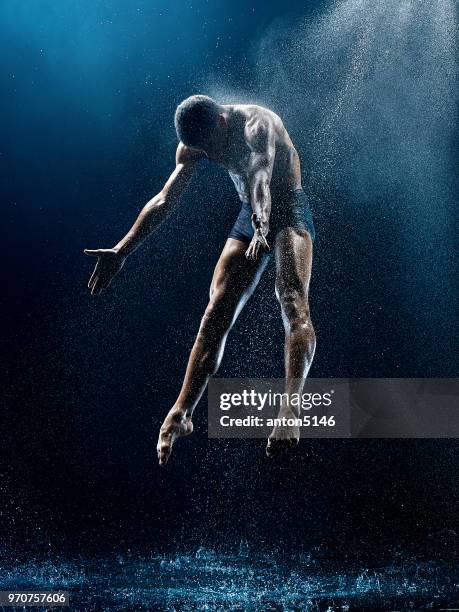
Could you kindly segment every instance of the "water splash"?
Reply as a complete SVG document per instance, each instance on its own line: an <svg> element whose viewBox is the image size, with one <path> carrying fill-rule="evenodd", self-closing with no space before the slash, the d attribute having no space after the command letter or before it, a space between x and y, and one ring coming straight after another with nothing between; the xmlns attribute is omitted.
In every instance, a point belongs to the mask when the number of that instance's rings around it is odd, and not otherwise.
<svg viewBox="0 0 459 612"><path fill-rule="evenodd" d="M402 298L413 312L428 318L430 313L420 305L419 295L430 294L432 298L451 291L453 239L453 214L457 189L452 139L456 126L457 78L456 40L457 36L457 16L454 0L340 0L332 3L327 11L301 23L275 23L256 45L253 87L243 93L236 87L234 95L267 105L282 116L301 153L309 192L314 196L316 218L330 219L337 213L347 220L354 236L361 236L363 244L373 232L387 233L389 263L404 271L399 283ZM212 93L228 101L233 95L231 82L226 86L216 77L207 82ZM441 305L448 308L446 297Z"/></svg>
<svg viewBox="0 0 459 612"><path fill-rule="evenodd" d="M300 555L282 562L273 555L247 554L225 554L200 547L193 555L189 553L140 557L131 554L120 563L119 558L42 561L36 560L21 566L2 561L0 588L69 590L72 609L141 610L177 610L190 611L245 610L252 611L272 609L281 612L324 610L389 609L420 609L450 607L458 602L457 572L445 565L408 561L376 569L370 568L339 570L323 558L308 554L306 564Z"/></svg>
<svg viewBox="0 0 459 612"><path fill-rule="evenodd" d="M402 1L344 0L313 22L308 21L295 28L275 25L261 41L257 55L258 89L269 104L280 110L303 145L308 145L308 163L312 165L311 178L324 187L324 182L332 179L360 196L372 195L376 186L385 192L415 187L418 196L423 194L413 178L426 184L423 170L428 169L428 175L444 173L445 150L455 121L456 75L455 43L457 31L456 15L452 0L406 0ZM434 159L441 152L441 160ZM357 179L355 185L349 178Z"/></svg>

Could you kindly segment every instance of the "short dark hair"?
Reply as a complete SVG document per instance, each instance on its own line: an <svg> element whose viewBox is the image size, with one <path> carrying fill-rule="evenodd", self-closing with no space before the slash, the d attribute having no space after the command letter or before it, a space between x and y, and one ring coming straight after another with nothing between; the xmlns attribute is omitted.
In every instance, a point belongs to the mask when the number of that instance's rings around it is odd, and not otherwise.
<svg viewBox="0 0 459 612"><path fill-rule="evenodd" d="M177 108L175 114L175 126L178 138L187 146L202 146L207 142L212 131L217 128L219 116L222 111L222 107L210 97L203 95L194 95L182 101Z"/></svg>

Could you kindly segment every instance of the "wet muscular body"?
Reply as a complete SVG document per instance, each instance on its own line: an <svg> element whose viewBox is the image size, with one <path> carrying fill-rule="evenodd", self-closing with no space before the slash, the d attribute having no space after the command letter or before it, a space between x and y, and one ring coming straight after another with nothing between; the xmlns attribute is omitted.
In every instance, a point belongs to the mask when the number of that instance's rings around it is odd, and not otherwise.
<svg viewBox="0 0 459 612"><path fill-rule="evenodd" d="M209 298L188 363L181 391L161 426L157 448L160 465L167 463L176 438L192 433L192 415L209 379L217 370L221 361L227 337L239 314L254 291L267 263L266 251L269 245L274 250L276 270L276 295L280 304L285 331L285 373L287 394L300 393L314 355L315 336L309 313L308 293L312 260L312 242L308 232L286 226L274 236L268 232L272 198L276 194L301 188L300 165L298 155L280 118L267 109L252 105L228 105L223 108L219 133L203 150L179 144L176 156L176 168L160 193L145 206L131 230L113 249L102 249L85 252L99 258L89 284L92 293L98 295L105 289L123 265L126 258L169 213L180 198L199 160L205 157L227 169L242 201L250 201L254 214L253 220L256 231L251 242L229 238L224 247L213 274ZM268 441L267 452L269 456L282 452L299 441L299 432L296 428L275 428ZM279 416L295 416L295 409L283 405Z"/></svg>

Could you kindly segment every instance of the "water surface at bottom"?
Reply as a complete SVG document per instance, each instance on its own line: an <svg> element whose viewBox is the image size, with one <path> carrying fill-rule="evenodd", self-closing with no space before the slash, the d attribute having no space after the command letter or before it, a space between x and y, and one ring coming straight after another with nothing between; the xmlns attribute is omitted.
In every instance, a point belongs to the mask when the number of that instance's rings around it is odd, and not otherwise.
<svg viewBox="0 0 459 612"><path fill-rule="evenodd" d="M31 589L66 590L70 592L70 609L80 611L112 611L125 610L182 612L193 611L291 611L410 610L451 609L459 607L459 572L451 564L407 561L399 560L394 564L377 569L355 568L344 571L333 569L323 556L306 553L282 562L270 555L254 555L243 542L237 555L228 555L201 548L192 553L171 555L131 556L118 556L111 558L28 562L22 566L3 559L0 570L0 589Z"/></svg>

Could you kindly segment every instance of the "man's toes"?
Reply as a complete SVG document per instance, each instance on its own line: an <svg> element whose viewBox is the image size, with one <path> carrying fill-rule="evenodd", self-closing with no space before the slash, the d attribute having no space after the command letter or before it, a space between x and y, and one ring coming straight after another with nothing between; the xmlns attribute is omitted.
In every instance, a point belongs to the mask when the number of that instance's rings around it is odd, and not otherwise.
<svg viewBox="0 0 459 612"><path fill-rule="evenodd" d="M170 456L171 452L171 445L169 444L160 444L162 445L158 445L157 450L159 465L162 466L166 464Z"/></svg>
<svg viewBox="0 0 459 612"><path fill-rule="evenodd" d="M172 447L172 433L167 433L160 431L159 439L157 446L157 450L159 465L165 465L167 462L171 453Z"/></svg>
<svg viewBox="0 0 459 612"><path fill-rule="evenodd" d="M298 445L298 441L296 438L282 439L269 438L266 448L266 455L270 458L283 455L293 448Z"/></svg>
<svg viewBox="0 0 459 612"><path fill-rule="evenodd" d="M272 458L281 454L281 445L278 443L282 442L281 440L273 439L268 439L268 442L266 448L266 453L267 457Z"/></svg>

